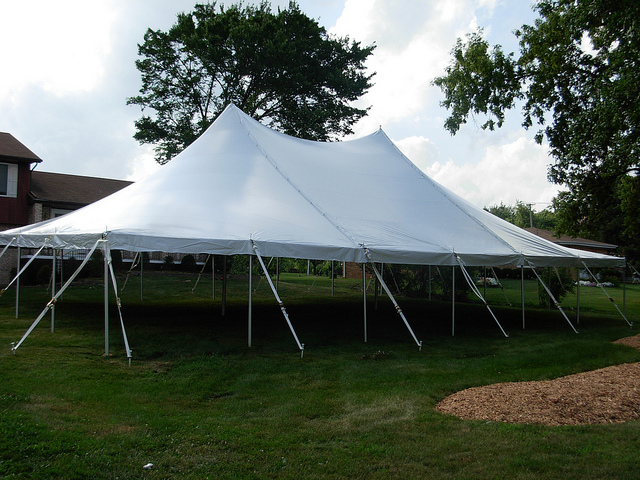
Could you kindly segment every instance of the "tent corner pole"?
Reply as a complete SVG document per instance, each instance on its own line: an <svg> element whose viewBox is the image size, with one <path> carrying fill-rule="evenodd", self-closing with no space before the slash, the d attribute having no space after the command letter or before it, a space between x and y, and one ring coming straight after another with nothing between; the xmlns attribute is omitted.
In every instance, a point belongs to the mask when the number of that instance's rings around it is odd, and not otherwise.
<svg viewBox="0 0 640 480"><path fill-rule="evenodd" d="M104 267L104 317L105 339L105 353L104 355L108 357L110 352L109 351L109 288L108 284L109 280L109 274L108 255L106 243L103 245Z"/></svg>
<svg viewBox="0 0 640 480"><path fill-rule="evenodd" d="M367 321L367 309L366 286L366 265L364 262L362 265L362 276L363 284L362 282L363 294L363 317L364 323L363 321L364 329L364 342L366 343L368 342Z"/></svg>
<svg viewBox="0 0 640 480"><path fill-rule="evenodd" d="M253 256L249 254L249 265L248 288L248 347L251 348L252 344L252 260Z"/></svg>
<svg viewBox="0 0 640 480"><path fill-rule="evenodd" d="M225 255L221 258L223 258L223 263L222 286L222 291L221 312L221 316L225 317L226 313L226 307L227 285L227 256Z"/></svg>
<svg viewBox="0 0 640 480"><path fill-rule="evenodd" d="M56 268L57 270L56 261L57 250L54 247L52 250L53 255L52 256L52 296L55 296L56 290ZM51 333L55 333L55 304L51 310Z"/></svg>
<svg viewBox="0 0 640 480"><path fill-rule="evenodd" d="M525 288L524 265L520 265L521 275L521 299L522 321L522 328L524 331L525 327Z"/></svg>
<svg viewBox="0 0 640 480"><path fill-rule="evenodd" d="M17 319L19 316L19 307L20 285L20 277L19 273L21 269L20 270L20 265L21 249L18 245L17 256L17 267L16 272L18 272L16 283L15 307L15 318Z"/></svg>
<svg viewBox="0 0 640 480"><path fill-rule="evenodd" d="M455 265L452 265L452 307L451 316L452 336L455 336Z"/></svg>

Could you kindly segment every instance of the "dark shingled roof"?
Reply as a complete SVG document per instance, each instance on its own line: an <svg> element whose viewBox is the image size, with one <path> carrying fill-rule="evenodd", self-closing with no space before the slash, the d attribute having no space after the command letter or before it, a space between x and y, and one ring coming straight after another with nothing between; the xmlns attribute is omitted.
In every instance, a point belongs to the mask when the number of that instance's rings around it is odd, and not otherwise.
<svg viewBox="0 0 640 480"><path fill-rule="evenodd" d="M31 196L34 201L62 206L66 205L72 208L77 208L94 202L120 190L134 182L120 180L45 172L34 171L31 179Z"/></svg>
<svg viewBox="0 0 640 480"><path fill-rule="evenodd" d="M577 237L572 237L565 235L557 236L551 231L542 229L527 227L525 230L549 241L571 248L591 248L609 250L613 250L617 248L617 245L609 244L593 240Z"/></svg>
<svg viewBox="0 0 640 480"><path fill-rule="evenodd" d="M40 163L42 160L30 150L9 133L0 132L0 160L11 160L17 163L33 163L35 162Z"/></svg>

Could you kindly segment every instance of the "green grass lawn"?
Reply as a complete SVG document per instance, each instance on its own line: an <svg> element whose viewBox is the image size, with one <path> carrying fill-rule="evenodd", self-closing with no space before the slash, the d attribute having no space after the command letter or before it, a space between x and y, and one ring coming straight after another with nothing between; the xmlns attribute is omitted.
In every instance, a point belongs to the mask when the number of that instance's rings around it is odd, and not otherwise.
<svg viewBox="0 0 640 480"><path fill-rule="evenodd" d="M130 367L125 357L115 304L111 304L110 357L104 357L102 285L74 285L56 306L56 332L51 334L48 314L14 356L8 344L19 339L49 300L43 288L22 289L19 320L15 318L13 291L0 298L0 479L64 479L341 478L397 478L634 479L639 477L640 422L598 426L550 427L461 420L435 412L434 405L446 395L468 387L508 381L541 380L620 363L640 361L640 352L610 342L639 332L627 326L604 295L595 289L582 288L580 334L574 334L558 312L526 307L527 330L521 330L520 282L503 282L514 306L509 308L500 289L489 289L488 297L510 338L504 338L483 305L473 302L456 304L456 336L451 336L450 303L403 298L397 299L418 337L425 343L420 353L387 297L381 296L376 310L371 294L368 303L368 343L363 343L363 309L360 282L339 280L332 298L330 279L284 274L278 287L300 339L306 346L303 359L265 280L253 282L253 347L247 348L247 280L230 279L226 315L221 317L220 282L213 301L211 277L204 277L192 294L197 275L174 274L146 276L141 302L139 277L131 277L122 296L123 314L134 358ZM633 322L640 317L640 290L635 285L627 290L627 314ZM526 284L534 304L534 283Z"/></svg>

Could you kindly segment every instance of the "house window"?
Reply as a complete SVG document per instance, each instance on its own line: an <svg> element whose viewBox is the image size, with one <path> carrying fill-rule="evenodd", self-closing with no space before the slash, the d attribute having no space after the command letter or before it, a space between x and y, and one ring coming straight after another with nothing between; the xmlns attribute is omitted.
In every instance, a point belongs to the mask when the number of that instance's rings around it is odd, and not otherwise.
<svg viewBox="0 0 640 480"><path fill-rule="evenodd" d="M18 165L14 164L10 164L0 163L0 196L17 197Z"/></svg>

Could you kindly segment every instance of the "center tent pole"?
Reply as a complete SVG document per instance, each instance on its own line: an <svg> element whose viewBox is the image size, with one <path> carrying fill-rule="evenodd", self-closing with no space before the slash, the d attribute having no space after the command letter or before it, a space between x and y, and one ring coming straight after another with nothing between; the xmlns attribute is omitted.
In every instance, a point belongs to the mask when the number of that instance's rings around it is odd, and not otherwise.
<svg viewBox="0 0 640 480"><path fill-rule="evenodd" d="M265 275L276 300L280 307L282 313L298 346L301 351L301 359L304 354L304 344L300 342L296 333L292 325L285 307L282 301L279 296L277 291L268 273L268 270L259 252L257 245L252 241L252 247L258 260L261 267Z"/></svg>

